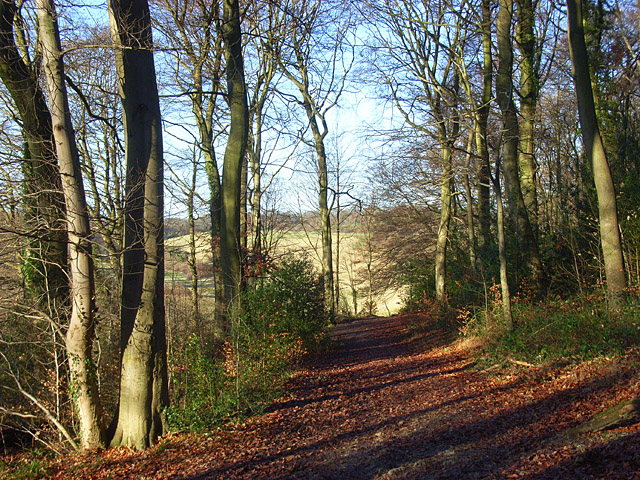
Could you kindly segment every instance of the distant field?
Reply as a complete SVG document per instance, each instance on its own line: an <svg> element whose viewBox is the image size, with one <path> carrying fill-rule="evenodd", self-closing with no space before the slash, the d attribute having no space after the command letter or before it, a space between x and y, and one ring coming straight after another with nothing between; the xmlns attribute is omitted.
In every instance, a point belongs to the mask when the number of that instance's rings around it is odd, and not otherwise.
<svg viewBox="0 0 640 480"><path fill-rule="evenodd" d="M352 287L358 291L357 305L359 311L363 309L367 296L367 292L364 239L363 233L342 233L340 239L340 247L339 278L341 291L344 301L348 303L350 310L353 311ZM314 232L298 232L286 232L279 236L273 256L277 258L289 255L305 255L311 260L318 271L321 267L321 239L319 234ZM184 263L189 250L188 243L188 236L172 237L166 240L167 263L166 274L166 282L177 284L190 288L190 275L186 272ZM389 290L381 295L374 295L374 302L377 308L376 313L380 315L390 315L398 312L402 306L403 290ZM196 259L204 264L211 260L208 234L198 234ZM206 278L202 288L207 289L209 282ZM334 236L334 263L336 256L336 244Z"/></svg>

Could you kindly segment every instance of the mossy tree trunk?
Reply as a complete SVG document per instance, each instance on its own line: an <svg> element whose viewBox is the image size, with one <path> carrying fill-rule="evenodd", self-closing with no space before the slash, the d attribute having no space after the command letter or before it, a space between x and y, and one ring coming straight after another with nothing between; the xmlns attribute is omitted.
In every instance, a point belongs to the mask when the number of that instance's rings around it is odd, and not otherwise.
<svg viewBox="0 0 640 480"><path fill-rule="evenodd" d="M474 137L476 133L476 129L471 129L470 132L467 143L466 152L466 170L464 176L464 185L467 202L466 214L467 220L467 232L469 256L470 265L472 272L476 272L477 268L477 243L475 231L475 222L472 195L470 179L472 152Z"/></svg>
<svg viewBox="0 0 640 480"><path fill-rule="evenodd" d="M227 93L231 124L224 159L222 189L221 246L222 273L224 285L224 293L227 311L238 300L242 285L241 232L241 190L243 166L248 142L249 120L246 86L245 82L240 15L238 0L223 0L223 15L222 30L226 61Z"/></svg>
<svg viewBox="0 0 640 480"><path fill-rule="evenodd" d="M480 258L486 261L492 236L491 231L490 188L490 166L489 151L487 145L487 136L488 120L492 98L493 64L492 66L491 7L490 0L482 0L481 30L483 54L482 74L483 78L481 102L476 112L475 124L476 128L476 149L479 160L478 174L478 206L477 211L479 228L478 229L478 249Z"/></svg>
<svg viewBox="0 0 640 480"><path fill-rule="evenodd" d="M0 76L18 110L25 139L25 153L22 166L24 190L23 201L28 240L24 255L23 276L28 293L44 305L48 305L55 316L57 308L68 304L69 286L67 274L67 235L64 220L66 216L64 199L61 190L59 170L54 148L50 112L38 80L38 75L30 59L22 55L16 44L15 35L24 36L24 32L14 32L14 24L19 12L14 0L0 0Z"/></svg>
<svg viewBox="0 0 640 480"><path fill-rule="evenodd" d="M118 411L112 427L114 431L110 442L112 446L123 445L144 449L151 445L167 428L164 410L168 405L164 295L163 158L162 129L153 53L149 7L146 0L111 0L109 6L125 128L126 172L125 237L123 265L121 320L121 373Z"/></svg>
<svg viewBox="0 0 640 480"><path fill-rule="evenodd" d="M502 154L505 188L507 195L507 200L518 238L520 248L525 258L526 265L533 282L537 288L541 288L543 283L543 270L535 237L530 223L521 189L518 165L518 151L520 135L516 108L513 98L513 48L511 32L513 13L513 0L501 0L497 23L498 51L498 70L496 80L496 99L502 113L503 131L503 143Z"/></svg>
<svg viewBox="0 0 640 480"><path fill-rule="evenodd" d="M517 33L516 40L521 53L520 62L520 132L518 156L518 162L523 199L534 234L537 228L537 196L536 173L537 168L534 153L536 118L536 113L539 90L539 72L536 48L535 25L535 3L531 0L517 0Z"/></svg>
<svg viewBox="0 0 640 480"><path fill-rule="evenodd" d="M593 174L597 194L601 243L603 254L610 308L614 310L623 306L627 282L624 267L614 184L599 128L590 76L589 62L584 35L581 0L567 0L569 45L573 68L572 72L577 99L582 137L586 156Z"/></svg>
<svg viewBox="0 0 640 480"><path fill-rule="evenodd" d="M513 330L513 322L510 291L508 280L508 269L506 253L506 244L504 218L504 212L501 187L500 184L500 162L496 162L495 176L492 179L496 196L497 210L497 234L498 238L499 264L503 318L505 329L509 331Z"/></svg>
<svg viewBox="0 0 640 480"><path fill-rule="evenodd" d="M451 192L452 174L451 147L446 143L441 144L442 166L442 174L440 188L440 200L441 204L440 213L440 220L437 234L435 260L435 282L436 298L441 302L447 302L446 266L447 264L447 247L449 240L449 229L451 218L451 203L452 197Z"/></svg>

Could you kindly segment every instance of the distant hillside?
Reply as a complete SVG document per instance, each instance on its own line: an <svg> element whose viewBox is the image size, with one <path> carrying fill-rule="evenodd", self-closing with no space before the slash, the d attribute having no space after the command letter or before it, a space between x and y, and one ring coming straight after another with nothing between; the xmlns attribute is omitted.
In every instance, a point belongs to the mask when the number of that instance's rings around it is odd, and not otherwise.
<svg viewBox="0 0 640 480"><path fill-rule="evenodd" d="M310 229L314 229L319 228L318 212L305 212L301 213L293 212L287 212L269 211L264 214L264 220L276 230L284 232L299 232L304 230L303 225ZM170 217L165 219L165 238L172 238L187 235L189 226L187 218L175 217ZM358 231L357 220L357 216L353 212L341 211L340 226L341 231L347 233ZM195 226L196 232L199 233L209 232L211 223L209 215L196 219ZM332 221L332 225L335 230L336 224L336 218L333 214ZM248 218L250 225L251 223L251 217Z"/></svg>

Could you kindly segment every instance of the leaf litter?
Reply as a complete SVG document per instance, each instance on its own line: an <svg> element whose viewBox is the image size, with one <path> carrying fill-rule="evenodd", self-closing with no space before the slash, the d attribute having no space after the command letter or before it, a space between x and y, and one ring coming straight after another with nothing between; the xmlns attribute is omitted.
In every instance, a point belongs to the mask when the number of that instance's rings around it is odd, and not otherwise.
<svg viewBox="0 0 640 480"><path fill-rule="evenodd" d="M143 453L124 448L61 457L50 466L50 478L61 479L284 479L291 478L318 479L556 479L640 479L640 429L637 423L597 433L567 435L568 430L587 421L592 415L618 403L640 397L640 353L636 348L623 356L555 367L510 365L499 369L473 370L473 356L440 331L437 323L418 315L401 315L387 318L373 317L357 319L335 327L335 350L311 359L288 381L287 395L269 405L264 414L252 418L241 425L203 435L170 434ZM422 322L426 334L418 338L408 336L410 326Z"/></svg>

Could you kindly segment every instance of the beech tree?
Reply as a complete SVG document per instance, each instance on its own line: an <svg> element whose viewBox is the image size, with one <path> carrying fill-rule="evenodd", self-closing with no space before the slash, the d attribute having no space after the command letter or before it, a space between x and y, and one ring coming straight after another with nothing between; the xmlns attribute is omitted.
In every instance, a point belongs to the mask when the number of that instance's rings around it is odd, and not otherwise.
<svg viewBox="0 0 640 480"><path fill-rule="evenodd" d="M118 411L111 427L110 446L124 445L144 449L151 445L156 438L167 431L165 411L169 401L168 395L164 301L163 153L162 128L153 52L150 11L146 0L110 0L109 5L110 18L123 111L126 156L125 217L121 318L121 372Z"/></svg>
<svg viewBox="0 0 640 480"><path fill-rule="evenodd" d="M44 68L49 93L52 127L60 169L61 181L66 204L71 286L71 312L66 340L67 353L71 375L71 387L76 393L74 399L80 423L81 445L83 449L93 449L104 446L104 434L102 410L99 397L95 364L92 355L95 326L95 298L94 273L89 215L84 191L81 165L72 124L66 88L63 59L55 7L52 0L37 0L38 25L43 50Z"/></svg>
<svg viewBox="0 0 640 480"><path fill-rule="evenodd" d="M1 0L0 5L0 76L18 110L25 141L22 168L24 192L22 196L27 230L26 234L27 242L23 267L23 277L28 291L53 312L67 303L69 290L66 269L67 260L64 200L61 191L60 178L53 140L50 112L38 78L40 65L40 55L36 49L35 58L31 58L20 10L14 0Z"/></svg>
<svg viewBox="0 0 640 480"><path fill-rule="evenodd" d="M492 28L492 13L490 0L481 0L481 15L478 24L481 36L482 52L482 88L479 101L474 108L474 126L476 133L475 143L476 147L476 154L479 160L477 172L477 199L478 203L477 212L479 228L477 238L480 259L486 261L489 247L492 242L490 228L491 223L490 206L490 161L488 143L488 121L491 108L493 77Z"/></svg>
<svg viewBox="0 0 640 480"><path fill-rule="evenodd" d="M435 262L435 290L437 299L445 302L447 297L446 278L447 250L451 220L453 165L454 148L460 129L460 116L457 109L460 99L460 79L457 67L458 53L455 48L466 43L466 32L459 17L452 15L448 5L442 2L425 2L419 5L409 1L395 2L385 1L378 13L377 20L382 27L377 28L377 37L393 63L389 69L379 64L377 69L390 92L396 107L410 126L423 134L435 138L440 150L440 217L436 239ZM424 98L422 102L416 102L415 98Z"/></svg>
<svg viewBox="0 0 640 480"><path fill-rule="evenodd" d="M227 99L230 110L230 128L224 158L222 189L221 239L222 268L225 302L228 308L238 301L242 285L242 268L240 226L242 168L247 148L249 124L246 84L245 84L240 11L238 0L223 0L223 15L222 30L226 63Z"/></svg>
<svg viewBox="0 0 640 480"><path fill-rule="evenodd" d="M314 150L317 169L318 191L318 206L320 214L322 249L322 270L326 305L333 316L336 302L334 284L333 250L328 165L326 146L326 139L329 134L327 114L337 103L345 87L346 77L351 67L352 59L343 51L347 46L346 37L350 23L349 15L344 5L335 5L314 0L293 0L281 4L279 10L279 23L288 27L284 30L286 40L279 51L275 50L280 68L286 77L297 91L295 102L304 110L311 139L304 142Z"/></svg>
<svg viewBox="0 0 640 480"><path fill-rule="evenodd" d="M179 91L189 99L198 137L196 142L203 155L205 171L210 194L209 205L211 246L216 304L216 314L221 321L224 308L224 284L221 272L221 249L222 177L219 166L215 145L216 138L223 132L224 127L219 125L220 117L228 115L228 108L221 100L225 92L223 78L225 68L220 1L213 2L164 0L155 4L157 15L155 19L156 28L162 33L162 40L173 57L171 67L170 80Z"/></svg>
<svg viewBox="0 0 640 480"><path fill-rule="evenodd" d="M582 0L567 0L569 44L573 68L572 72L578 104L580 124L585 153L594 178L598 201L600 238L604 261L610 308L614 310L622 307L627 283L624 266L617 211L615 190L597 118L589 70L589 63L583 28Z"/></svg>
<svg viewBox="0 0 640 480"><path fill-rule="evenodd" d="M525 205L521 187L518 166L518 148L520 141L520 134L516 107L513 96L514 83L513 78L513 38L511 34L511 29L514 12L514 0L501 0L497 23L498 53L498 69L496 79L496 99L502 113L503 128L502 132L503 140L502 156L507 200L518 238L518 242L525 258L527 266L535 285L540 289L543 281L543 269L537 244Z"/></svg>
<svg viewBox="0 0 640 480"><path fill-rule="evenodd" d="M251 206L253 237L252 248L254 252L263 252L264 248L262 211L263 207L262 200L266 190L271 184L270 180L263 181L265 166L265 145L264 134L269 131L268 112L273 103L278 81L281 75L279 71L277 54L286 40L285 36L287 25L280 22L279 7L275 1L256 1L251 3L247 18L250 31L248 47L254 55L249 61L248 84L249 131L247 156L252 183L247 201ZM282 167L281 167L271 176L272 180ZM280 139L280 134L276 132L276 138Z"/></svg>
<svg viewBox="0 0 640 480"><path fill-rule="evenodd" d="M536 5L540 2L534 2L530 0L517 0L517 25L516 42L521 53L519 66L520 72L520 114L521 118L519 132L518 165L523 198L529 219L535 234L535 227L537 218L536 167L534 148L537 100L539 95L539 58L542 54L541 45L537 45L534 27L536 22Z"/></svg>

